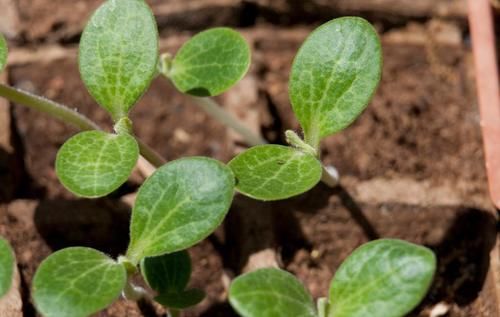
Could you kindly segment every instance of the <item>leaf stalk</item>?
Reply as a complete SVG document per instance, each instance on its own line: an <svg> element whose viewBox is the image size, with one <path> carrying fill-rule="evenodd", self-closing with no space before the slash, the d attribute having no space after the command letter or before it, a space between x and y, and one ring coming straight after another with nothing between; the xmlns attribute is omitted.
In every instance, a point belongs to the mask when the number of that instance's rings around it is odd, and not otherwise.
<svg viewBox="0 0 500 317"><path fill-rule="evenodd" d="M30 108L47 114L54 118L58 119L64 122L72 125L83 131L94 130L102 130L97 124L87 117L77 111L72 109L67 106L22 90L18 89L2 84L0 84L0 96L14 103L23 105ZM139 145L141 155L155 167L159 167L165 164L166 160L154 150L147 145L141 140L136 137L136 139Z"/></svg>

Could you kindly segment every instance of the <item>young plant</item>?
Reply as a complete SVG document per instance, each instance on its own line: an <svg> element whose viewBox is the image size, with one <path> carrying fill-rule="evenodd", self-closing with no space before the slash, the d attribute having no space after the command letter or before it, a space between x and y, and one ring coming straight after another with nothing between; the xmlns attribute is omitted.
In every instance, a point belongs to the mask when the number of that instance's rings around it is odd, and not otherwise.
<svg viewBox="0 0 500 317"><path fill-rule="evenodd" d="M436 269L436 260L432 250L399 240L382 239L367 243L354 251L340 266L331 282L328 298L319 298L316 310L311 296L302 284L291 274L278 269L262 269L242 275L234 280L230 288L229 298L232 306L242 317L287 317L291 316L302 317L401 317L405 315L419 304L429 289Z"/></svg>
<svg viewBox="0 0 500 317"><path fill-rule="evenodd" d="M80 317L88 316L108 306L123 292L129 298L136 299L142 295L126 276L131 277L136 273L138 265L143 261L141 272L150 284L159 294L156 300L177 309L200 300L200 294L196 291L185 291L180 282L170 286L167 278L162 282L156 260L147 258L161 256L188 248L205 238L219 226L229 209L233 197L234 187L234 176L228 167L213 159L198 157L193 157L173 161L161 167L141 186L133 209L130 230L130 241L127 252L116 261L99 251L88 248L76 247L60 250L51 255L41 263L34 277L33 284L33 297L35 305L41 314L47 317L69 316ZM182 270L187 270L186 266L178 268Z"/></svg>
<svg viewBox="0 0 500 317"><path fill-rule="evenodd" d="M132 133L132 124L128 116L129 111L149 86L157 71L158 55L158 33L155 19L150 9L144 1L130 0L111 0L104 3L94 14L84 30L80 43L79 62L81 76L90 93L101 106L109 112L115 123L115 133L108 133L100 131L91 131L81 132L67 141L58 152L56 163L56 172L63 185L69 190L79 196L86 197L102 197L114 191L128 179L139 157L139 147Z"/></svg>
<svg viewBox="0 0 500 317"><path fill-rule="evenodd" d="M174 309L180 309L199 302L204 296L197 290L185 290L185 285L162 285L158 263L165 267L169 265L170 254L186 249L205 238L220 225L229 209L234 193L235 176L227 166L211 158L191 157L173 161L158 168L140 188L133 208L130 229L130 242L126 254L115 260L92 248L74 247L57 251L42 262L34 276L32 296L37 309L43 316L88 316L106 307L122 293L133 300L147 295L144 291L132 284L131 279L137 272L140 263L144 277L158 294L157 300ZM158 34L155 20L148 6L142 0L109 0L102 5L91 18L82 35L79 58L81 76L90 93L101 106L109 112L115 124L113 134L97 130L97 126L85 118L53 102L1 85L0 93L13 101L23 103L77 125L84 130L93 130L79 133L68 140L59 150L56 161L56 172L64 186L76 195L83 197L101 197L113 191L126 181L138 159L140 151L157 165L161 165L148 148L140 144L133 135L132 123L128 116L130 110L157 74L158 58ZM227 83L221 82L214 91L221 92ZM7 48L3 40L0 45L3 56ZM190 273L187 267L181 267L185 274ZM235 35L224 29L223 34Z"/></svg>
<svg viewBox="0 0 500 317"><path fill-rule="evenodd" d="M9 291L11 287L16 263L15 260L14 253L8 242L0 236L0 299Z"/></svg>
<svg viewBox="0 0 500 317"><path fill-rule="evenodd" d="M256 146L235 157L229 164L238 181L237 190L247 196L266 201L284 199L306 192L323 179L328 182L329 175L320 162L319 144L322 139L347 127L360 115L372 97L380 80L382 63L381 45L377 33L369 23L362 18L346 17L332 20L317 28L306 40L298 52L293 63L289 85L290 98L294 111L303 130L304 141L294 131L286 131L286 139L291 146L271 145Z"/></svg>
<svg viewBox="0 0 500 317"><path fill-rule="evenodd" d="M68 108L46 99L0 84L0 96L44 112L75 125L84 131L70 138L59 150L56 161L56 172L63 185L77 196L93 198L105 196L115 190L126 181L141 154L158 169L140 187L133 209L130 227L130 242L125 255L114 259L92 248L74 247L57 251L42 262L33 279L33 299L38 312L47 317L85 317L105 308L123 293L125 297L135 300L152 295L132 283L132 277L139 272L157 295L153 298L170 309L171 314L176 315L178 310L198 303L203 297L202 291L185 288L191 272L190 260L185 250L208 236L220 225L228 211L236 188L246 195L263 200L283 199L307 191L322 178L328 178L319 160L319 145L321 139L346 127L362 112L374 92L380 78L381 56L379 39L369 23L359 18L344 18L332 20L315 30L301 48L294 62L290 83L290 96L294 110L304 131L305 141L292 131L285 132L291 146L263 145L249 149L231 161L228 166L209 158L193 157L167 162L134 136L129 112L149 86L153 78L160 73L167 77L180 92L191 95L211 113L221 110L203 97L218 95L236 83L247 72L250 61L250 50L241 36L228 28L215 28L196 35L181 48L174 58L164 54L160 61L158 54L158 31L152 12L143 0L107 0L92 16L82 35L79 58L81 76L90 94L110 115L114 122L114 132L103 132L95 123ZM393 276L405 276L414 286L403 285L415 294L425 286L419 277L427 266L418 261L423 249L400 242L385 241L383 247L360 249L359 261L371 261L367 273L362 269L352 284L357 287L376 273L387 279L387 267L396 268ZM294 285L294 294L275 297L279 312L287 312L310 297L286 274L276 280ZM336 296L318 312L324 316L355 316L341 314L344 303L352 303L353 299L339 301ZM245 275L232 286L231 301L239 311L245 307L245 295L238 296L238 285L247 280ZM0 70L5 64L7 48L4 40L0 35ZM268 272L270 279L285 273L273 270L251 273ZM281 297L294 299L294 304L282 306ZM315 310L300 304L307 317ZM399 269L402 262L408 265L409 270ZM263 140L255 139L249 144L260 144ZM261 316L265 316L268 307L263 306ZM229 123L235 121L226 115L222 115ZM265 288L265 282L251 286ZM400 312L400 306L393 305L394 312ZM301 316L293 312L283 316ZM383 257L386 249L393 250ZM281 294L279 289L270 294ZM380 259L373 257L378 251ZM420 271L415 263L421 263Z"/></svg>

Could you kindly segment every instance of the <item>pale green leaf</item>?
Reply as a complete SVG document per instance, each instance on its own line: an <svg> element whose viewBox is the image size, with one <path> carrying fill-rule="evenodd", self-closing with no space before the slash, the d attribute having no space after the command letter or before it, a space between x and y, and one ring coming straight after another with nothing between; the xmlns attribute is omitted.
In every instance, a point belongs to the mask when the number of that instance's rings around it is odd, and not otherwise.
<svg viewBox="0 0 500 317"><path fill-rule="evenodd" d="M158 52L158 31L154 17L148 5L143 0L108 0L97 10L88 23L83 33L80 44L79 61L81 76L90 93L102 107L112 114L115 121L127 115L130 109L147 89L157 70Z"/></svg>
<svg viewBox="0 0 500 317"><path fill-rule="evenodd" d="M234 187L234 177L230 169L216 160L200 157L192 157L173 161L159 168L140 188L132 214L131 227L131 240L127 254L132 261L137 263L144 257L152 257L185 249L195 244L205 238L215 230L221 223L228 211L233 197Z"/></svg>
<svg viewBox="0 0 500 317"><path fill-rule="evenodd" d="M329 297L330 303L329 317L400 317L405 315L420 303L427 292L431 284L436 267L436 259L432 251L424 247L398 240L383 239L367 243L354 251L343 263L337 271L330 287Z"/></svg>
<svg viewBox="0 0 500 317"><path fill-rule="evenodd" d="M235 279L232 283L230 288L229 297L230 304L241 316L246 317L315 317L317 316L311 296L302 284L291 274L285 271L272 268L267 269L260 269L243 275Z"/></svg>
<svg viewBox="0 0 500 317"><path fill-rule="evenodd" d="M332 20L324 24L318 28L309 36L300 49L293 63L289 85L289 90L293 109L304 131L307 142L314 147L318 145L321 138L342 130L353 122L366 107L371 99L380 80L382 64L381 44L377 34L373 27L364 19L356 17L345 17Z"/></svg>
<svg viewBox="0 0 500 317"><path fill-rule="evenodd" d="M161 294L155 297L155 301L156 301L164 306L169 308L180 309L185 309L196 305L201 302L205 298L205 294L202 290L196 289L190 289L185 291L175 292L169 292Z"/></svg>
<svg viewBox="0 0 500 317"><path fill-rule="evenodd" d="M0 71L2 71L5 66L7 61L8 47L5 39L1 33L0 34Z"/></svg>
<svg viewBox="0 0 500 317"><path fill-rule="evenodd" d="M118 298L126 283L126 271L123 265L119 264L99 251L89 248L73 247L58 251L51 255L41 263L33 279L33 297L36 308L44 317L86 317L106 307Z"/></svg>
<svg viewBox="0 0 500 317"><path fill-rule="evenodd" d="M190 279L191 273L191 261L189 253L185 250L173 253L161 255L162 256L144 258L141 262L141 273L150 287L159 293L176 292L182 292L186 287Z"/></svg>
<svg viewBox="0 0 500 317"><path fill-rule="evenodd" d="M6 294L9 290L11 288L14 271L15 263L15 259L13 251L10 246L8 242L4 239L0 237L0 298Z"/></svg>
<svg viewBox="0 0 500 317"><path fill-rule="evenodd" d="M104 196L114 191L128 179L139 157L139 149L137 143L133 137L127 134L116 135L98 131L86 131L78 134L69 139L60 149L57 155L56 162L56 172L62 184L69 190L78 196L87 197L99 197Z"/></svg>
<svg viewBox="0 0 500 317"><path fill-rule="evenodd" d="M260 145L249 149L239 155L229 162L228 166L232 169L237 181L236 187L238 191L250 197L266 201L284 199L306 192L314 186L320 181L322 173L322 166L318 159L312 155L291 147L276 145Z"/></svg>
<svg viewBox="0 0 500 317"><path fill-rule="evenodd" d="M222 93L238 82L246 73L250 64L250 50L248 45L242 36L237 32L228 28L215 28L199 33L182 46L174 58L171 69L167 75L171 78L175 86L182 92L197 96L214 96Z"/></svg>

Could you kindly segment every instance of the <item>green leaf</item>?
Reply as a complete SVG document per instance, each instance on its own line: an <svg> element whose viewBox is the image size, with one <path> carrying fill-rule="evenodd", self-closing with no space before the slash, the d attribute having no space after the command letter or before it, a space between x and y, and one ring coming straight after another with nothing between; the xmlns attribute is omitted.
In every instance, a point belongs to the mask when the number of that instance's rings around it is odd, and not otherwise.
<svg viewBox="0 0 500 317"><path fill-rule="evenodd" d="M116 135L98 131L86 131L78 134L69 139L60 149L57 155L56 162L56 172L62 184L70 191L79 196L92 198L104 196L114 191L128 179L139 157L139 150L138 145L134 138L127 134Z"/></svg>
<svg viewBox="0 0 500 317"><path fill-rule="evenodd" d="M208 236L219 226L229 209L234 194L234 176L229 168L216 160L200 157L192 157L173 161L159 168L140 188L132 214L131 227L131 240L127 254L131 261L137 263L144 257L152 257L185 249L195 244Z"/></svg>
<svg viewBox="0 0 500 317"><path fill-rule="evenodd" d="M229 166L233 171L237 180L236 190L250 197L264 201L284 199L306 192L314 186L320 181L322 173L322 167L320 162L312 155L291 147L278 145L260 145L249 149L239 155L229 162Z"/></svg>
<svg viewBox="0 0 500 317"><path fill-rule="evenodd" d="M1 33L0 34L0 72L2 71L5 66L7 61L8 47L5 39Z"/></svg>
<svg viewBox="0 0 500 317"><path fill-rule="evenodd" d="M182 292L186 287L190 279L191 273L191 262L189 254L186 250L181 251L169 254L165 254L157 257L150 257L144 258L141 262L141 273L150 287L159 293L176 292Z"/></svg>
<svg viewBox="0 0 500 317"><path fill-rule="evenodd" d="M333 20L324 24L315 30L307 39L299 50L292 67L289 89L293 109L304 131L307 142L314 147L318 146L320 139L343 129L352 123L366 107L373 95L380 80L382 64L381 44L377 34L373 27L364 19L355 17L346 17Z"/></svg>
<svg viewBox="0 0 500 317"><path fill-rule="evenodd" d="M72 247L55 252L41 263L33 279L33 297L35 305L40 313L46 317L86 317L106 307L118 298L126 283L126 271L123 265L119 264L99 251L90 248Z"/></svg>
<svg viewBox="0 0 500 317"><path fill-rule="evenodd" d="M158 52L158 29L153 15L147 4L141 0L108 0L97 10L88 23L82 35L80 44L79 61L81 76L90 93L97 101L103 107L112 115L115 121L127 115L130 109L147 89L157 70Z"/></svg>
<svg viewBox="0 0 500 317"><path fill-rule="evenodd" d="M331 284L329 294L330 306L329 317L400 317L405 315L418 305L427 292L432 281L436 266L436 259L432 251L424 247L398 240L383 239L367 243L354 251L338 269Z"/></svg>
<svg viewBox="0 0 500 317"><path fill-rule="evenodd" d="M6 294L10 290L14 273L15 261L14 253L9 244L6 240L0 237L0 298Z"/></svg>
<svg viewBox="0 0 500 317"><path fill-rule="evenodd" d="M235 279L232 283L230 288L229 297L230 304L241 316L246 317L316 317L317 315L315 311L314 304L311 296L302 284L291 274L282 270L271 268L266 269L260 269L243 275Z"/></svg>
<svg viewBox="0 0 500 317"><path fill-rule="evenodd" d="M189 290L178 292L170 292L161 294L155 297L155 301L156 301L166 307L176 309L185 309L196 305L201 302L205 298L205 294L202 290L196 289L189 289Z"/></svg>
<svg viewBox="0 0 500 317"><path fill-rule="evenodd" d="M174 58L171 69L167 75L171 78L177 89L184 93L199 96L214 96L222 93L238 82L245 74L248 70L250 63L250 50L248 45L242 36L237 32L228 28L214 28L195 35L193 38L183 45Z"/></svg>

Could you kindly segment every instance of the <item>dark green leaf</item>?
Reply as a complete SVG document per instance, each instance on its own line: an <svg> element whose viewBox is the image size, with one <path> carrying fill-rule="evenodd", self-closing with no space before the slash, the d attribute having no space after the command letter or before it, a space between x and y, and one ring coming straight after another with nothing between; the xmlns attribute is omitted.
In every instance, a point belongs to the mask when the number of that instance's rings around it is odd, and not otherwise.
<svg viewBox="0 0 500 317"><path fill-rule="evenodd" d="M241 316L246 317L315 317L317 316L311 296L301 283L290 273L277 269L262 269L245 274L235 279L230 288L229 299L232 306Z"/></svg>
<svg viewBox="0 0 500 317"><path fill-rule="evenodd" d="M153 14L145 2L141 0L108 0L97 10L88 23L81 38L79 60L81 76L91 94L101 106L111 113L115 121L127 115L129 110L146 90L157 71L158 51L158 33L156 24Z"/></svg>
<svg viewBox="0 0 500 317"><path fill-rule="evenodd" d="M426 248L398 240L383 239L367 243L354 251L338 269L331 284L329 295L330 304L329 317L400 317L405 315L420 303L427 292L436 269L436 260L432 251Z"/></svg>
<svg viewBox="0 0 500 317"><path fill-rule="evenodd" d="M14 271L15 263L15 259L14 254L8 242L4 239L0 237L0 298L6 294L9 290L11 288Z"/></svg>
<svg viewBox="0 0 500 317"><path fill-rule="evenodd" d="M33 299L38 310L44 317L86 317L106 307L118 298L126 283L126 272L124 267L102 253L93 249L80 247L73 247L56 252L43 261L39 267L33 279Z"/></svg>
<svg viewBox="0 0 500 317"><path fill-rule="evenodd" d="M152 289L156 290L160 294L169 292L174 293L178 293L184 291L190 279L191 273L191 262L189 254L186 250L177 252L156 257L152 257L144 258L141 262L141 272L146 281Z"/></svg>
<svg viewBox="0 0 500 317"><path fill-rule="evenodd" d="M105 133L100 131L86 131L78 134L69 139L60 149L57 155L56 164L56 172L62 184L70 191L79 196L92 198L104 196L114 191L127 180L136 164L139 156L139 150L138 145L134 138L127 134L122 134L118 135Z"/></svg>
<svg viewBox="0 0 500 317"><path fill-rule="evenodd" d="M262 145L251 148L240 154L228 163L229 166L233 171L237 180L237 190L250 197L266 201L284 199L306 192L314 186L320 181L322 173L322 167L317 158L312 155L291 147L276 145Z"/></svg>
<svg viewBox="0 0 500 317"><path fill-rule="evenodd" d="M176 87L182 92L197 96L214 96L222 93L238 82L246 73L250 64L250 50L248 45L242 36L237 32L228 28L215 28L199 33L183 45L173 60L172 67L167 75L171 78Z"/></svg>
<svg viewBox="0 0 500 317"><path fill-rule="evenodd" d="M204 292L198 289L191 289L179 292L173 292L161 294L155 298L155 302L156 301L166 307L176 309L185 309L196 305L202 301L205 296Z"/></svg>
<svg viewBox="0 0 500 317"><path fill-rule="evenodd" d="M352 123L365 108L371 99L380 80L382 64L381 44L377 34L373 27L364 19L355 17L345 17L332 20L324 24L315 30L307 39L300 49L293 63L289 87L290 96L294 111L304 131L307 142L314 147L318 146L320 139L343 129Z"/></svg>
<svg viewBox="0 0 500 317"><path fill-rule="evenodd" d="M205 238L215 230L221 223L228 211L232 200L234 189L234 177L230 169L216 160L200 157L192 157L173 161L159 168L140 188L132 214L131 229L131 241L127 252L128 258L137 263L144 257L151 257L186 249Z"/></svg>

